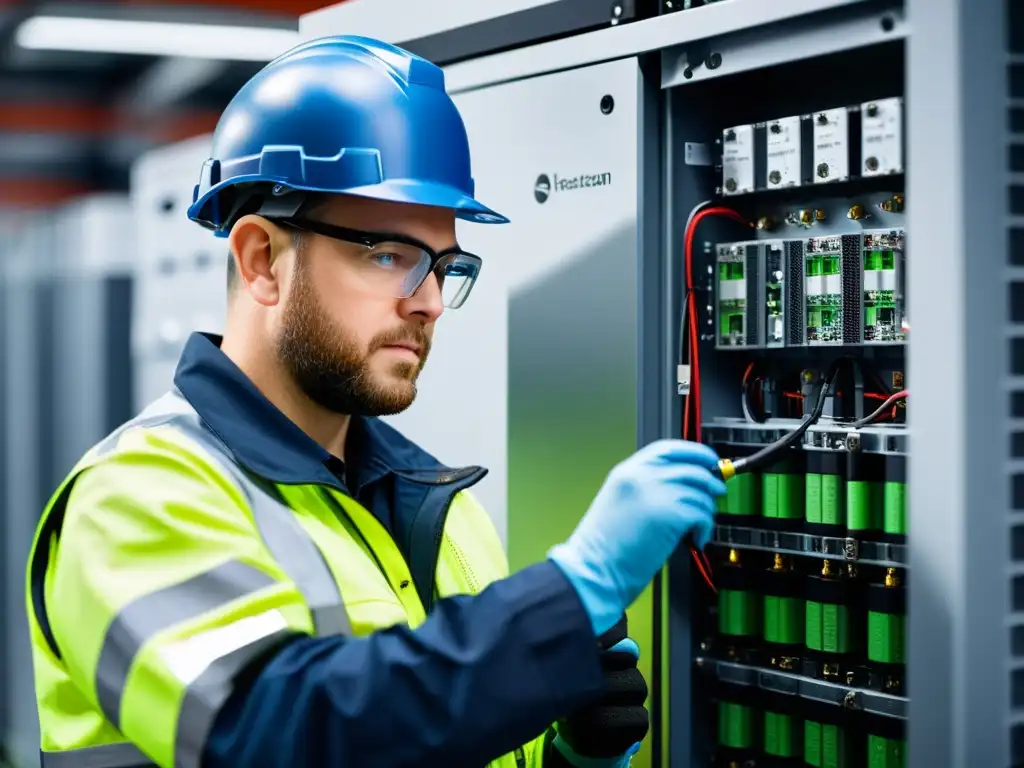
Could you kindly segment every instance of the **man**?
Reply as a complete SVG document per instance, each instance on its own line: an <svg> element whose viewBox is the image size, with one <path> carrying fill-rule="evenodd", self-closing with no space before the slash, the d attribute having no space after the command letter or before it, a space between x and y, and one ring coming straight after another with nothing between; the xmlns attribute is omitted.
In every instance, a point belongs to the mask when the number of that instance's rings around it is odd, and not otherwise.
<svg viewBox="0 0 1024 768"><path fill-rule="evenodd" d="M569 540L553 548L548 559L509 577L499 538L470 490L485 470L448 468L374 417L399 412L411 405L439 315L465 302L482 262L456 246L455 218L496 223L505 219L474 200L466 132L436 67L401 50L366 38L336 37L305 44L271 63L241 90L222 116L189 216L230 243L229 311L223 339L197 334L186 344L171 391L88 453L61 486L45 511L30 558L28 602L45 768L158 766L624 766L646 732L645 687L635 670L636 645L625 638L621 616L687 534L703 545L710 535L715 498L725 487L711 472L717 457L704 446L670 440L647 447L615 468Z"/></svg>

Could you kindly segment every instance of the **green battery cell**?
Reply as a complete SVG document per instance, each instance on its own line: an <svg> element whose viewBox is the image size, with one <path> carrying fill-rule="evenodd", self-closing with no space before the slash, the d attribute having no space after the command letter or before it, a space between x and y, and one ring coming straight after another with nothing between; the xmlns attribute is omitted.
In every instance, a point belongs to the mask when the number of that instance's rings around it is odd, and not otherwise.
<svg viewBox="0 0 1024 768"><path fill-rule="evenodd" d="M808 472L805 476L805 520L811 527L808 531L828 535L837 535L839 532L828 528L845 526L845 484L843 476L845 464L838 453L818 451L808 451L806 459Z"/></svg>
<svg viewBox="0 0 1024 768"><path fill-rule="evenodd" d="M822 653L839 655L849 653L852 649L850 615L847 606L838 602L842 597L843 586L839 581L839 575L836 567L831 560L824 560L820 577L809 578L805 617L805 643L808 649Z"/></svg>
<svg viewBox="0 0 1024 768"><path fill-rule="evenodd" d="M802 452L795 451L762 474L762 511L765 518L791 520L802 519L805 515L805 484Z"/></svg>
<svg viewBox="0 0 1024 768"><path fill-rule="evenodd" d="M747 637L756 635L758 630L758 599L754 593L747 591L720 589L718 597L718 614L719 632L725 635L737 637Z"/></svg>
<svg viewBox="0 0 1024 768"><path fill-rule="evenodd" d="M794 716L769 711L765 711L763 722L763 751L767 754L775 757L788 758L794 757L798 754L799 746L799 722Z"/></svg>
<svg viewBox="0 0 1024 768"><path fill-rule="evenodd" d="M761 511L761 478L755 473L736 475L726 482L726 495L718 497L718 512L727 515L759 515Z"/></svg>
<svg viewBox="0 0 1024 768"><path fill-rule="evenodd" d="M872 584L868 591L867 643L867 655L870 662L887 665L904 664L906 659L905 646L905 592L895 568L889 568L886 573L883 585Z"/></svg>
<svg viewBox="0 0 1024 768"><path fill-rule="evenodd" d="M804 725L804 760L805 764L814 768L852 768L848 755L844 730L840 726L831 724L806 721Z"/></svg>
<svg viewBox="0 0 1024 768"><path fill-rule="evenodd" d="M766 642L784 645L798 645L804 642L803 628L804 600L794 597L785 597L766 595L764 599L764 638Z"/></svg>
<svg viewBox="0 0 1024 768"><path fill-rule="evenodd" d="M901 616L873 611L868 612L868 657L870 661L887 664L900 664L905 663L905 618Z"/></svg>
<svg viewBox="0 0 1024 768"><path fill-rule="evenodd" d="M820 605L820 642L815 649L828 654L845 654L851 651L850 632L850 620L848 608L843 605L825 603Z"/></svg>
<svg viewBox="0 0 1024 768"><path fill-rule="evenodd" d="M901 537L907 534L906 510L906 481L907 473L905 456L886 456L885 480L883 496L883 523L882 530L886 535Z"/></svg>
<svg viewBox="0 0 1024 768"><path fill-rule="evenodd" d="M846 506L848 531L853 534L880 530L881 525L881 512L883 501L884 469L884 457L876 455L848 452L847 457Z"/></svg>
<svg viewBox="0 0 1024 768"><path fill-rule="evenodd" d="M718 705L718 742L721 746L736 749L751 749L754 745L754 722L752 709L747 706L732 702L720 701Z"/></svg>
<svg viewBox="0 0 1024 768"><path fill-rule="evenodd" d="M761 573L758 582L759 591L763 594L763 637L766 642L779 646L801 646L804 641L804 602L801 589L801 576L793 570L791 562L785 555L775 553L771 569Z"/></svg>
<svg viewBox="0 0 1024 768"><path fill-rule="evenodd" d="M716 579L718 590L718 626L719 634L725 636L729 645L743 645L745 640L753 642L759 641L761 626L760 618L761 598L754 588L759 573L742 567L739 549L729 549L727 563L717 570Z"/></svg>
<svg viewBox="0 0 1024 768"><path fill-rule="evenodd" d="M869 735L867 749L868 753L867 768L905 768L906 764L905 755L906 755L905 744L903 740L886 738L874 735Z"/></svg>

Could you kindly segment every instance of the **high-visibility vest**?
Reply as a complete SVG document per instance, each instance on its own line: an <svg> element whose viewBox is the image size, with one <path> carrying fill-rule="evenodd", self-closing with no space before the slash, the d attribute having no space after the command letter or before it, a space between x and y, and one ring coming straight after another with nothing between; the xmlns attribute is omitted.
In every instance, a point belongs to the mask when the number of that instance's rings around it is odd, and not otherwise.
<svg viewBox="0 0 1024 768"><path fill-rule="evenodd" d="M427 618L403 556L387 531L368 510L347 495L319 486L278 486L248 474L181 395L173 390L89 451L55 492L42 516L29 559L27 605L31 633L43 768L123 768L158 765L168 768L198 768L207 735L219 708L230 695L232 677L245 663L289 633L364 635L403 622L414 628ZM62 557L89 558L80 545L60 539L72 487L85 470L143 455L150 464L164 459L191 476L193 494L197 480L237 500L237 508L224 510L224 520L208 524L210 544L197 539L196 552L169 567L163 560L141 571L148 583L109 579L99 591L103 605L82 605L51 594L52 575ZM485 511L466 490L454 496L445 521L435 583L437 595L473 594L509 574L504 550ZM496 768L537 768L542 762L542 737L491 764ZM146 487L115 487L104 496L122 496L127 504L146 504ZM74 626L75 652L56 646L53 625ZM148 513L131 520L134 526L153 526L152 538L178 535L175 530L158 529ZM158 557L152 552L117 552L117 557ZM153 489L164 504L174 489ZM239 532L233 539L219 529ZM117 531L103 532L116 542Z"/></svg>

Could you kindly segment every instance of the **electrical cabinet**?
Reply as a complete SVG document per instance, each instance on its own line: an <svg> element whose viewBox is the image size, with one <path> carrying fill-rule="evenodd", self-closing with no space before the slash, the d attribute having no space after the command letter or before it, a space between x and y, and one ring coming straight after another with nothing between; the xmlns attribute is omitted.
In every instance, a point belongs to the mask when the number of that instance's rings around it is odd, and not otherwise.
<svg viewBox="0 0 1024 768"><path fill-rule="evenodd" d="M537 559L572 528L610 467L640 445L665 436L705 441L744 470L728 480L713 541L704 553L680 551L630 616L651 688L652 731L635 766L791 766L892 768L1024 765L1024 602L1021 443L1024 299L1022 173L1024 17L1017 3L956 0L733 0L655 3L658 17L480 55L445 67L472 142L478 194L514 221L506 227L464 228L459 239L486 256L488 300L438 326L438 353L424 377L424 400L396 422L429 447L467 396L487 437L457 437L495 465L507 504L507 543L515 567ZM309 37L348 31L345 4L304 19L301 29ZM432 35L379 18L374 35L429 50Z"/></svg>
<svg viewBox="0 0 1024 768"><path fill-rule="evenodd" d="M137 253L133 262L135 311L132 316L131 346L135 369L135 408L139 410L170 389L178 359L190 332L197 330L218 334L222 329L226 310L228 247L211 233L188 220L186 213L203 164L209 157L212 136L203 136L154 150L140 157L133 166L131 199L137 230Z"/></svg>
<svg viewBox="0 0 1024 768"><path fill-rule="evenodd" d="M3 366L0 370L0 426L0 478L0 524L4 575L1 605L3 613L2 671L5 718L3 740L11 761L18 767L38 764L38 726L34 701L31 652L24 605L25 561L41 511L55 488L89 448L132 414L131 367L128 343L131 311L131 262L134 250L131 210L125 195L99 193L49 211L27 212L4 224L4 241L0 253L0 329Z"/></svg>

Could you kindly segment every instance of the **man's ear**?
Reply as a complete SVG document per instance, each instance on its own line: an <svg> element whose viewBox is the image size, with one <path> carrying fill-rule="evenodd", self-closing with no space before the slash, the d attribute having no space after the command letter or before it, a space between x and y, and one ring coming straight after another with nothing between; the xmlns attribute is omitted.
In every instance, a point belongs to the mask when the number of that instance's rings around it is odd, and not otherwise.
<svg viewBox="0 0 1024 768"><path fill-rule="evenodd" d="M229 236L229 243L237 271L239 285L237 290L244 290L258 303L265 306L274 306L280 301L281 289L279 280L273 269L275 255L279 252L282 233L266 219L255 215L247 215L238 220L233 226Z"/></svg>

